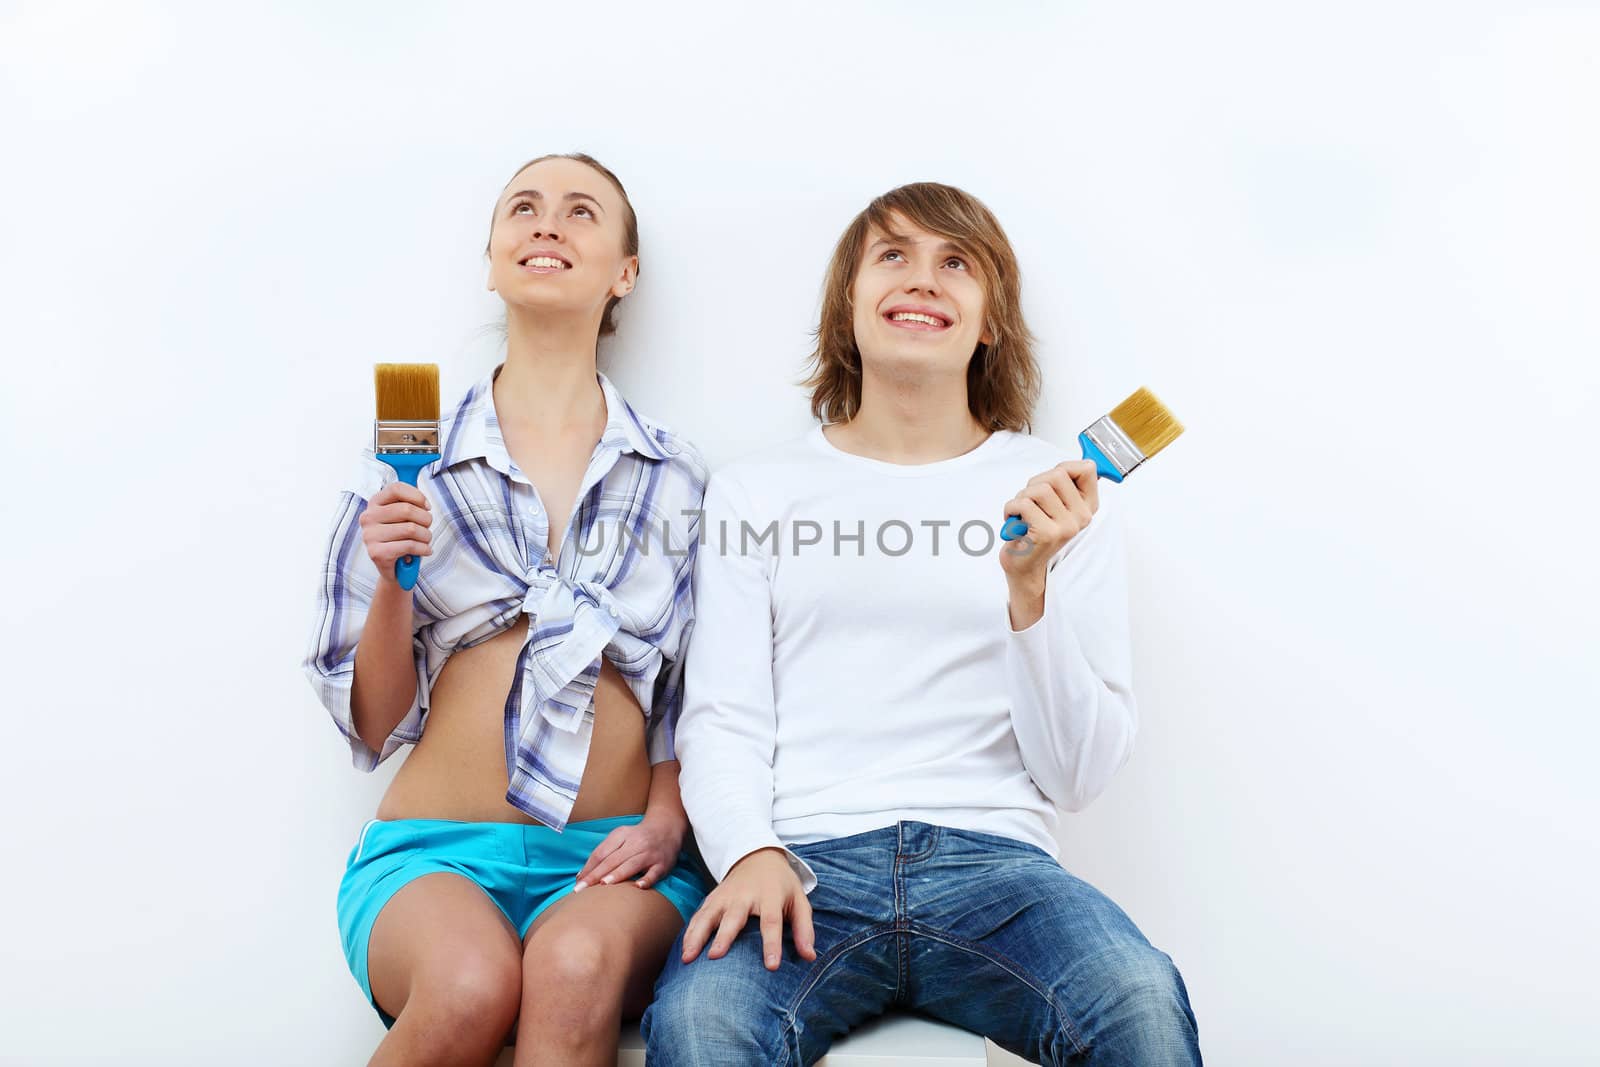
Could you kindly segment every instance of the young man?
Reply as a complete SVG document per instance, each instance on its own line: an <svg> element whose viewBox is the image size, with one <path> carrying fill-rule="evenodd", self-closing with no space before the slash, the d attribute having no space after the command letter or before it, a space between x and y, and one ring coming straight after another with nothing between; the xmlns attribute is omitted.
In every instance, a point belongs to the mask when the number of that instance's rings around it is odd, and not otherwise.
<svg viewBox="0 0 1600 1067"><path fill-rule="evenodd" d="M1054 859L1057 810L1086 807L1128 758L1135 734L1124 566L1114 509L1103 507L1093 465L1025 433L1039 389L1013 253L996 219L976 198L946 186L922 182L876 198L842 235L829 270L811 380L813 412L824 422L802 439L723 468L709 482L695 590L698 616L677 739L683 799L710 871L721 881L680 936L644 1021L651 1067L812 1064L848 1029L894 1005L955 1022L1039 1063L1158 1065L1200 1063L1196 1025L1180 973L1117 906ZM996 539L1006 515L1021 515L1029 531L1020 543Z"/></svg>

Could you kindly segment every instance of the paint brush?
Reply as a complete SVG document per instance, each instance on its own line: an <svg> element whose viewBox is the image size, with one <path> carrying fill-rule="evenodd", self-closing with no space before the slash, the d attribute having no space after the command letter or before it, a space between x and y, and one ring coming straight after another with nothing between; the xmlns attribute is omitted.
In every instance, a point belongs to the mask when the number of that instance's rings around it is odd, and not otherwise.
<svg viewBox="0 0 1600 1067"><path fill-rule="evenodd" d="M439 369L437 364L380 363L375 365L376 418L374 444L376 458L390 465L404 484L416 486L420 468L440 459L440 400ZM420 557L408 555L395 562L396 577L401 589L410 590L416 583L420 567Z"/></svg>
<svg viewBox="0 0 1600 1067"><path fill-rule="evenodd" d="M1141 387L1106 415L1092 423L1078 438L1084 458L1094 462L1099 476L1120 484L1124 477L1167 446L1183 432L1184 426L1147 388ZM1018 516L1008 516L999 536L1006 541L1017 540L1027 533L1027 524Z"/></svg>

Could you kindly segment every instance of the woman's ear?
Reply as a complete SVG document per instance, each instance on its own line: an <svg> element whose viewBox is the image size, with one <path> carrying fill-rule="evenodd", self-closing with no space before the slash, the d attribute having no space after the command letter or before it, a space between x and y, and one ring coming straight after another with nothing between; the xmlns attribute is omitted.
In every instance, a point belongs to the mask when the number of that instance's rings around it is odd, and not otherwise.
<svg viewBox="0 0 1600 1067"><path fill-rule="evenodd" d="M635 286L639 262L637 255L628 257L625 261L617 282L612 286L611 295L620 298L627 296Z"/></svg>

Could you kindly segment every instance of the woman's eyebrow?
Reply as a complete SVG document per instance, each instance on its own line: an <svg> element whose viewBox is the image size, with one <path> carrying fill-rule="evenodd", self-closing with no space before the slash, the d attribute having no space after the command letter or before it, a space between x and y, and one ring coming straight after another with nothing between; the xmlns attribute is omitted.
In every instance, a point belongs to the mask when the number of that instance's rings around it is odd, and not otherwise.
<svg viewBox="0 0 1600 1067"><path fill-rule="evenodd" d="M585 200L594 205L596 209L604 213L604 208L594 196L581 192L569 192L563 198L564 203L579 200ZM536 190L521 190L507 197L507 203L519 198L525 198L542 201L544 198L542 193Z"/></svg>

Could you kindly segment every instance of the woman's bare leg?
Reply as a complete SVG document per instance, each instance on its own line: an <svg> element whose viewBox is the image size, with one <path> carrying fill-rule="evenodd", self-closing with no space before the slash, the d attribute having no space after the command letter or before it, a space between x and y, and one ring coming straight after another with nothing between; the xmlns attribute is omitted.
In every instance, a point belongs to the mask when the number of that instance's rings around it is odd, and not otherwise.
<svg viewBox="0 0 1600 1067"><path fill-rule="evenodd" d="M684 921L676 909L662 894L627 882L617 885L596 885L567 897L540 916L525 938L522 960L522 995L514 1067L615 1067L621 1020L640 1016L651 997L655 980Z"/></svg>
<svg viewBox="0 0 1600 1067"><path fill-rule="evenodd" d="M397 1020L369 1062L369 1067L486 1067L494 1062L516 1020L521 998L522 953L516 931L484 892L465 877L443 872L425 875L405 885L381 910L370 937L368 959L369 979L376 1003Z"/></svg>

